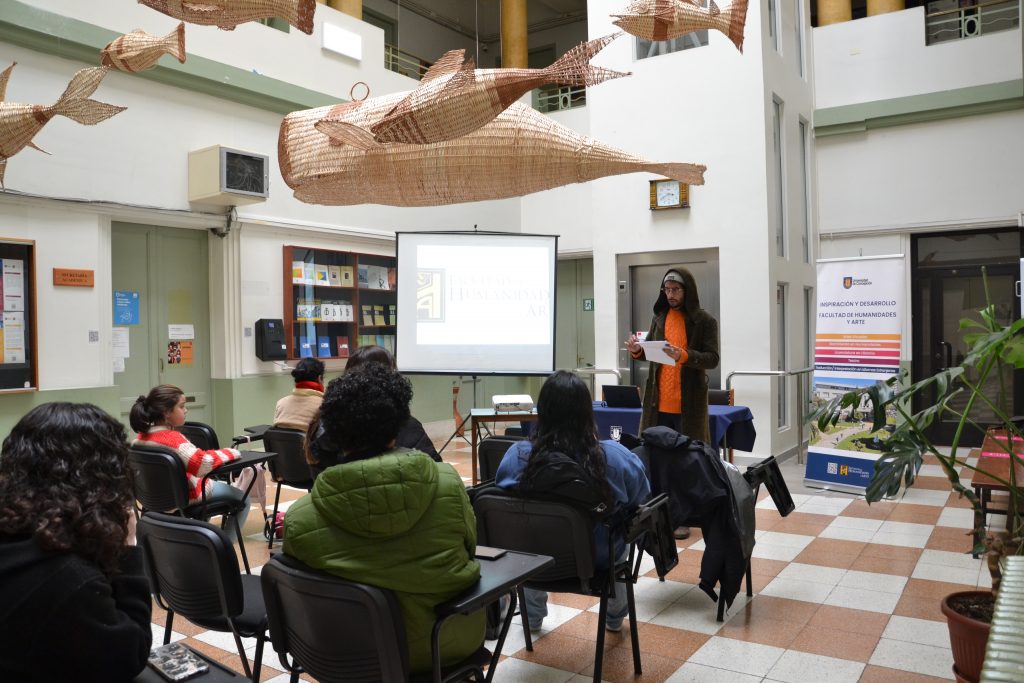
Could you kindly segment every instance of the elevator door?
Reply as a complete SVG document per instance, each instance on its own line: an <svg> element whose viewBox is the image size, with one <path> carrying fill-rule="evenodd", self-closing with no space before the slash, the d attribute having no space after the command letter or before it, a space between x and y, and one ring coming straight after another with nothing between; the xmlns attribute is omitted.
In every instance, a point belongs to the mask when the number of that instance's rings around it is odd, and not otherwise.
<svg viewBox="0 0 1024 683"><path fill-rule="evenodd" d="M994 306L996 319L1002 324L1008 324L1018 318L1019 304L1014 289L1019 278L1020 240L1017 230L1004 231L964 233L915 237L913 245L913 328L914 350L912 366L913 380L918 381L962 362L969 350L963 339L964 331L960 329L960 320L966 318L979 319L978 311L986 306L986 290L982 270L983 266L987 277L988 296ZM1009 415L1019 414L1024 404L1020 397L1024 384L1019 371L1005 366L1001 373L993 371L983 386L983 394L996 405L1002 404ZM952 442L958 421L957 416L947 414L936 420L929 435L936 444L947 445ZM969 417L980 426L999 421L992 408L983 401L975 401ZM962 433L960 445L980 446L982 433L968 426ZM949 406L958 413L966 409L969 393L966 389L953 398ZM935 394L927 392L917 398L916 411L934 402ZM968 371L967 378L973 385L979 378L975 371Z"/></svg>

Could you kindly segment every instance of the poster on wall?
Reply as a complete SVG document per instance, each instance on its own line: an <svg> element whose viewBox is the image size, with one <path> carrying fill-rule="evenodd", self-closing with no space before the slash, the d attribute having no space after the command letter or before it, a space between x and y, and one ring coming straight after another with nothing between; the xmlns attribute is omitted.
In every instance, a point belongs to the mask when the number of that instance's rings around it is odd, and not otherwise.
<svg viewBox="0 0 1024 683"><path fill-rule="evenodd" d="M818 306L816 328L813 400L815 407L847 392L890 379L899 373L901 357L901 332L905 314L904 263L902 255L819 261L817 267ZM835 425L822 433L813 425L805 473L805 485L861 493L868 485L879 451L878 447L895 426L895 413L888 415L886 428L871 432L872 418L869 406L865 404L846 411Z"/></svg>

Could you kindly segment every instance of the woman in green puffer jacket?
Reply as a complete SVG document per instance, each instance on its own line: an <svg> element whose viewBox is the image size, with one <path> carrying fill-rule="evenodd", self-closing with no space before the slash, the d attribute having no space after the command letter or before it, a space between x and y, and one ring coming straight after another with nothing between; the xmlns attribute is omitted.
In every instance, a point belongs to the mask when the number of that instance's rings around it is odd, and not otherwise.
<svg viewBox="0 0 1024 683"><path fill-rule="evenodd" d="M393 591L403 611L412 673L431 669L430 641L435 606L464 591L480 578L479 564L475 559L476 521L461 478L450 464L436 462L419 451L393 447L400 427L408 418L412 390L408 381L391 368L373 363L360 367L329 383L320 412L325 431L337 443L346 444L344 463L328 468L316 479L312 492L292 505L285 517L284 552L315 568L355 581ZM448 665L464 659L481 647L484 635L483 611L467 616L457 616L446 623L441 634L442 665Z"/></svg>

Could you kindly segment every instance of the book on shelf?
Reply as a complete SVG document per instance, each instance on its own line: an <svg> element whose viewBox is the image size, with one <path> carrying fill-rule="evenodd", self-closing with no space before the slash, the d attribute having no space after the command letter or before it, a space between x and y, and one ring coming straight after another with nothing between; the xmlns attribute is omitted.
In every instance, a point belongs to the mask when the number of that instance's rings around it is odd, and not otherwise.
<svg viewBox="0 0 1024 683"><path fill-rule="evenodd" d="M296 321L313 321L320 320L321 312L321 305L319 301L309 301L305 302L300 302L296 304Z"/></svg>
<svg viewBox="0 0 1024 683"><path fill-rule="evenodd" d="M387 307L387 325L397 325L397 304L389 304Z"/></svg>
<svg viewBox="0 0 1024 683"><path fill-rule="evenodd" d="M315 281L315 264L310 262L304 262L304 273L303 277L304 281L304 284L313 284Z"/></svg>
<svg viewBox="0 0 1024 683"><path fill-rule="evenodd" d="M364 289L369 288L368 271L369 266L365 264L358 265L357 275L358 287Z"/></svg>
<svg viewBox="0 0 1024 683"><path fill-rule="evenodd" d="M352 266L343 265L339 266L340 286L347 287L354 287L355 285Z"/></svg>
<svg viewBox="0 0 1024 683"><path fill-rule="evenodd" d="M301 358L314 357L314 343L309 336L299 336L299 357Z"/></svg>
<svg viewBox="0 0 1024 683"><path fill-rule="evenodd" d="M367 265L367 287L371 289L384 290L389 289L388 282L387 268L383 266L371 265Z"/></svg>
<svg viewBox="0 0 1024 683"><path fill-rule="evenodd" d="M292 284L307 284L305 280L305 265L303 261L292 261Z"/></svg>
<svg viewBox="0 0 1024 683"><path fill-rule="evenodd" d="M338 320L344 322L353 322L354 318L353 305L348 302L343 302L339 304L339 316Z"/></svg>
<svg viewBox="0 0 1024 683"><path fill-rule="evenodd" d="M370 326L374 325L373 316L373 306L368 304L361 304L361 324L365 326Z"/></svg>
<svg viewBox="0 0 1024 683"><path fill-rule="evenodd" d="M328 267L328 283L330 286L339 287L341 286L340 266L332 265Z"/></svg>
<svg viewBox="0 0 1024 683"><path fill-rule="evenodd" d="M380 304L375 304L373 307L373 325L382 326L387 324L384 311L385 309L384 305Z"/></svg>
<svg viewBox="0 0 1024 683"><path fill-rule="evenodd" d="M314 264L314 284L322 286L330 285L329 276L329 270L327 265Z"/></svg>
<svg viewBox="0 0 1024 683"><path fill-rule="evenodd" d="M393 355L395 352L395 335L376 335L376 344L386 349Z"/></svg>
<svg viewBox="0 0 1024 683"><path fill-rule="evenodd" d="M371 335L363 334L358 336L358 343L360 347L367 346L376 345L376 335Z"/></svg>
<svg viewBox="0 0 1024 683"><path fill-rule="evenodd" d="M397 267L387 267L387 277L388 289L393 290L397 289Z"/></svg>
<svg viewBox="0 0 1024 683"><path fill-rule="evenodd" d="M330 337L328 336L317 336L317 357L322 358L328 358L332 356L331 350Z"/></svg>
<svg viewBox="0 0 1024 683"><path fill-rule="evenodd" d="M320 306L320 320L324 322L332 322L340 320L340 306L328 301L323 301Z"/></svg>
<svg viewBox="0 0 1024 683"><path fill-rule="evenodd" d="M339 336L336 338L337 356L340 358L345 358L349 357L349 345L347 336Z"/></svg>

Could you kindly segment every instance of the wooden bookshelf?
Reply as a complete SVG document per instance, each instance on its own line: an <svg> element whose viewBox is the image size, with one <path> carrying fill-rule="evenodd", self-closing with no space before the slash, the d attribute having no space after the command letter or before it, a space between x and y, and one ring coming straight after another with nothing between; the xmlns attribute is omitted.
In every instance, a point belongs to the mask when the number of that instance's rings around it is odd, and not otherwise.
<svg viewBox="0 0 1024 683"><path fill-rule="evenodd" d="M287 356L289 360L311 357L326 359L346 358L362 344L379 344L394 353L397 321L396 257L293 246L283 246L284 323L287 334Z"/></svg>

